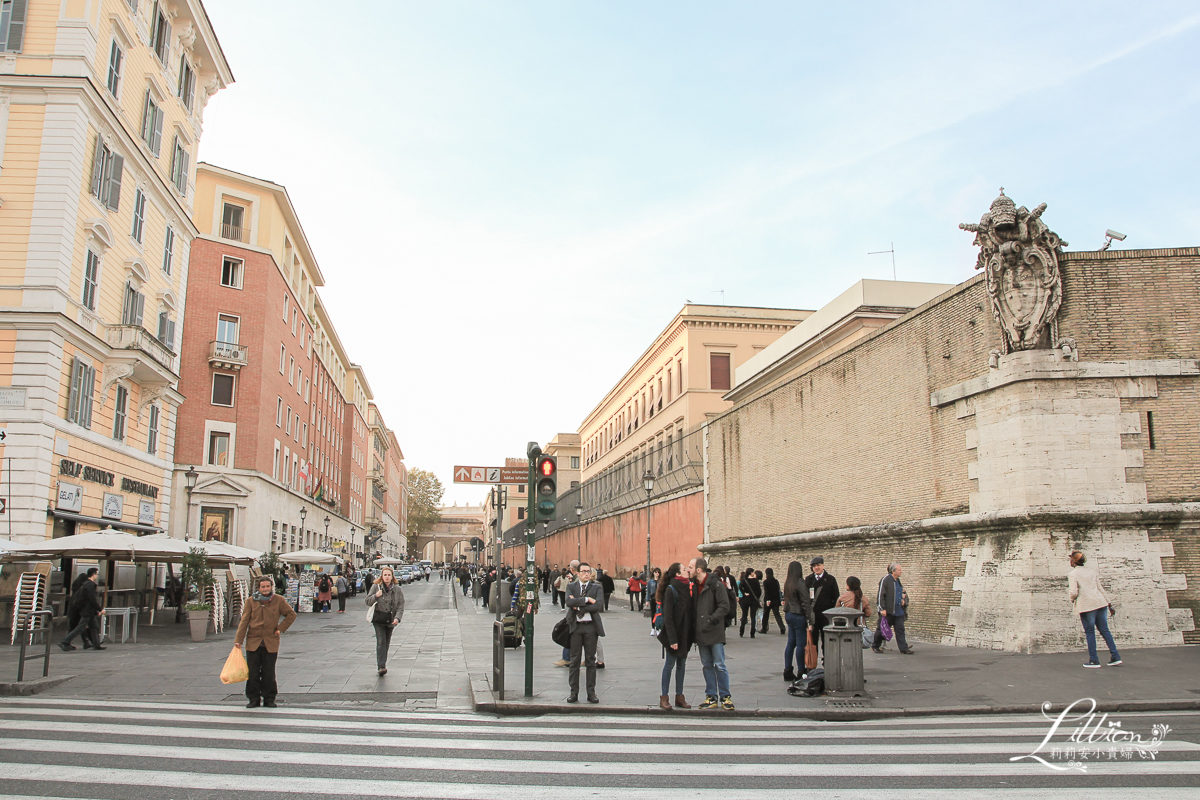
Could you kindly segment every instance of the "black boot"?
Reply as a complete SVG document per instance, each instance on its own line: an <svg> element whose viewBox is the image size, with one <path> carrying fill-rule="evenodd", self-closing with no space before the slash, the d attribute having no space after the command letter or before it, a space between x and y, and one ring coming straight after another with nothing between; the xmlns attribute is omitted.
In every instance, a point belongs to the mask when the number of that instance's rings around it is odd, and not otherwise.
<svg viewBox="0 0 1200 800"><path fill-rule="evenodd" d="M787 682L793 682L797 679L795 674L791 666L790 666L785 669L784 676L784 680Z"/></svg>
<svg viewBox="0 0 1200 800"><path fill-rule="evenodd" d="M745 624L743 623L740 627L739 636L743 638L744 638L745 632Z"/></svg>

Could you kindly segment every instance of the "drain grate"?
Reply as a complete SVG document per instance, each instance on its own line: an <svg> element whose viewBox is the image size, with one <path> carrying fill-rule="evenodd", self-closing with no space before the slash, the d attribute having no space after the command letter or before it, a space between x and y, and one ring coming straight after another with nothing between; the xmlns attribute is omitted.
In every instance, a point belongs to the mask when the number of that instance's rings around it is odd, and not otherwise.
<svg viewBox="0 0 1200 800"><path fill-rule="evenodd" d="M847 699L845 700L826 700L827 707L841 709L850 709L869 708L873 707L872 702L864 699Z"/></svg>

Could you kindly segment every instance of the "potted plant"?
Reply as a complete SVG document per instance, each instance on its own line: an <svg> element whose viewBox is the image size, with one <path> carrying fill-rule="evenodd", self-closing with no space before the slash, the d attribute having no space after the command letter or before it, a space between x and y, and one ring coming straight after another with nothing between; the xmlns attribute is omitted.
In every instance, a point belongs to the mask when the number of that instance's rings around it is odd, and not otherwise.
<svg viewBox="0 0 1200 800"><path fill-rule="evenodd" d="M208 555L202 548L192 547L182 561L182 580L190 602L186 606L193 641L204 641L208 626L211 612L211 605L205 602L205 590L213 585L214 581L211 569L208 565Z"/></svg>

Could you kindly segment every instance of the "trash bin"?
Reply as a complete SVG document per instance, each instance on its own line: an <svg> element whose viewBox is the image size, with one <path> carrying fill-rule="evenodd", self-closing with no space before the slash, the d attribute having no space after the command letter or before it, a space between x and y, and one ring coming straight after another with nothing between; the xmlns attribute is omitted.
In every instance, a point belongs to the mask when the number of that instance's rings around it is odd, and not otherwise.
<svg viewBox="0 0 1200 800"><path fill-rule="evenodd" d="M851 608L835 607L822 612L829 621L823 631L825 686L827 692L862 693L864 686L862 647L862 635L859 620L863 615L861 610Z"/></svg>
<svg viewBox="0 0 1200 800"><path fill-rule="evenodd" d="M480 596L481 586L482 581L477 577L471 579L471 598L474 600L478 600Z"/></svg>

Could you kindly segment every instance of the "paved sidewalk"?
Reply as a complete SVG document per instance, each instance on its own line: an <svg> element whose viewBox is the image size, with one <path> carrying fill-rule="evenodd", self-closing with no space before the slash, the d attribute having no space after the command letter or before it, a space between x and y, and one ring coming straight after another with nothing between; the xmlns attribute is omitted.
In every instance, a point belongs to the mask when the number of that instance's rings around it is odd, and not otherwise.
<svg viewBox="0 0 1200 800"><path fill-rule="evenodd" d="M386 676L376 674L374 630L366 619L363 594L349 599L346 613L301 614L284 635L276 668L281 703L420 708L467 709L471 707L465 660L449 584L435 580L406 586L406 615L393 635ZM50 677L73 676L70 680L45 690L46 696L110 699L159 699L190 702L244 702L244 684L222 685L218 676L232 648L235 626L200 643L191 642L187 623L175 624L171 615L160 615L156 626L139 626L139 643L108 643L101 653L80 649L66 654L53 644ZM4 646L0 648L0 681L15 681L19 647ZM40 676L42 663L38 660L27 662L26 676ZM57 627L55 642L65 631Z"/></svg>
<svg viewBox="0 0 1200 800"><path fill-rule="evenodd" d="M1110 708L1200 708L1200 648L1193 646L1122 651L1124 666L1094 670L1081 667L1087 656L1080 632L1081 650L1073 653L1026 655L936 645L911 640L916 655L906 656L892 650L879 654L864 650L866 689L864 698L799 698L788 695L782 678L784 638L773 625L770 633L739 639L737 626L728 629L726 652L733 698L739 711L767 714L812 714L829 717L908 713L985 713L989 711L1037 710L1046 701L1058 708L1087 696ZM544 604L535 624L534 697L524 698L524 648L506 650L506 692L502 703L490 692L492 616L469 600L459 602L459 616L477 709L516 713L535 713L547 711L614 712L658 710L663 648L649 636L649 620L617 603L617 594L604 620L607 634L602 640L607 668L598 672L599 706L566 705L567 669L553 666L562 650L550 640L550 631L563 612L548 604L549 595L543 595ZM694 649L687 661L685 694L694 707L703 699L704 682L698 655Z"/></svg>

